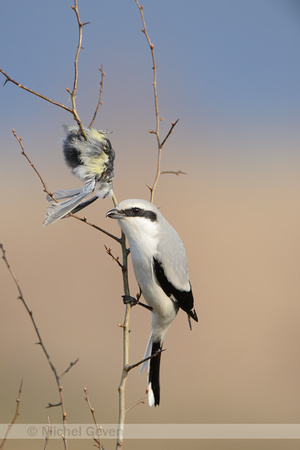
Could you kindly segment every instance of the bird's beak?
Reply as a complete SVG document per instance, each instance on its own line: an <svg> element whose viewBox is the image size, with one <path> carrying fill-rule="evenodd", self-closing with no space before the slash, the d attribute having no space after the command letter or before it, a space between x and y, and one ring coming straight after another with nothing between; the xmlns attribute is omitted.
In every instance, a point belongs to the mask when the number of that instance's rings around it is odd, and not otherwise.
<svg viewBox="0 0 300 450"><path fill-rule="evenodd" d="M106 213L106 217L108 217L114 219L122 219L123 217L123 216L116 208L111 210Z"/></svg>

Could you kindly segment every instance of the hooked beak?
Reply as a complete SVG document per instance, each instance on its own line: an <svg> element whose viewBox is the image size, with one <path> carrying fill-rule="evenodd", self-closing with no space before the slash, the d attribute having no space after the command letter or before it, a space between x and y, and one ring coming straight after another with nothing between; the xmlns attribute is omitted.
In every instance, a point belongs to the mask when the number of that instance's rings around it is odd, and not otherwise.
<svg viewBox="0 0 300 450"><path fill-rule="evenodd" d="M115 208L111 210L106 213L106 217L114 219L122 219L123 217L123 215Z"/></svg>

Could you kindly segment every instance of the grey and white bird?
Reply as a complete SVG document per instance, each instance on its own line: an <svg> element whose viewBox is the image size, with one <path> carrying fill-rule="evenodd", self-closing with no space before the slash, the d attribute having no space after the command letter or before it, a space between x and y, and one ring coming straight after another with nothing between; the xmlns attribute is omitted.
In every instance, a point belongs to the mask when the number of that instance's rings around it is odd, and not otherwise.
<svg viewBox="0 0 300 450"><path fill-rule="evenodd" d="M175 318L179 309L186 312L190 323L190 317L198 323L191 286L188 276L188 263L184 246L178 234L162 215L156 206L146 200L130 199L121 202L113 209L108 212L106 216L117 220L128 241L135 275L139 286L146 301L152 309L152 328L145 356L147 358L162 349L164 339L169 326ZM146 367L148 368L148 395L149 405L158 406L160 401L160 390L159 373L161 353L160 353L143 364L141 371Z"/></svg>

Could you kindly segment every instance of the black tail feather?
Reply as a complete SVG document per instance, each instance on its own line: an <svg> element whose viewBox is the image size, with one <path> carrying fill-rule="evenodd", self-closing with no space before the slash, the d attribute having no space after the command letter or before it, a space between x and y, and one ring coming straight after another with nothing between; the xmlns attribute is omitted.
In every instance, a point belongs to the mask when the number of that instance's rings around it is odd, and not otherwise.
<svg viewBox="0 0 300 450"><path fill-rule="evenodd" d="M158 353L158 355L150 359L149 378L149 383L151 383L151 388L153 392L154 398L154 405L158 407L160 400L160 381L159 383L160 375L160 367L161 353ZM155 354L157 352L162 349L162 343L158 342L153 342L152 344L151 355Z"/></svg>
<svg viewBox="0 0 300 450"><path fill-rule="evenodd" d="M189 311L186 313L197 322L198 322L198 318L194 307Z"/></svg>

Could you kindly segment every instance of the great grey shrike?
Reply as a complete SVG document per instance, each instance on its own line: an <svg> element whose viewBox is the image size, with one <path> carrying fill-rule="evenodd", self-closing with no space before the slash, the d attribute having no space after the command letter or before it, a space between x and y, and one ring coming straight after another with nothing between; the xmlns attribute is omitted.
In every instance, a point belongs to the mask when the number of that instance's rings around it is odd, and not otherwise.
<svg viewBox="0 0 300 450"><path fill-rule="evenodd" d="M179 236L175 230L166 220L155 205L145 200L129 199L121 202L113 209L108 212L106 216L117 220L129 243L134 271L138 284L147 303L152 309L152 328L145 356L145 359L161 350L166 333L170 325L177 315L179 308L186 312L190 323L190 318L199 321L194 307L194 301L190 282L188 276L188 264L184 246ZM149 405L159 406L160 397L159 370L161 353L142 364L148 368L148 395Z"/></svg>

